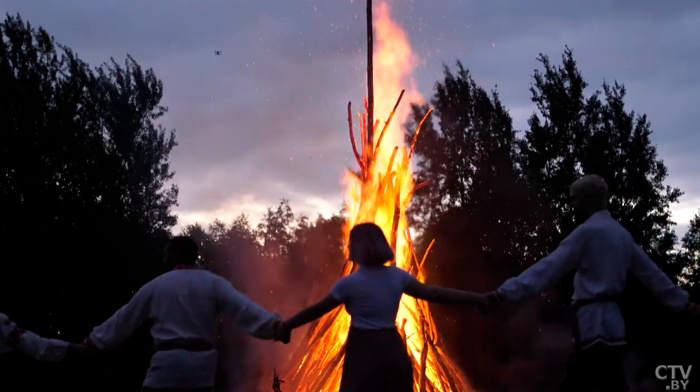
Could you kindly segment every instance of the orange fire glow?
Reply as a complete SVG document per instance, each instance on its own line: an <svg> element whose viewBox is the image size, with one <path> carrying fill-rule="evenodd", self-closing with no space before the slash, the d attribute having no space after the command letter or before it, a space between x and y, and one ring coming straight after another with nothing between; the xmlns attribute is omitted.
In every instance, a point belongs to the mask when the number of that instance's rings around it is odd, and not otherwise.
<svg viewBox="0 0 700 392"><path fill-rule="evenodd" d="M415 254L405 213L406 208L415 189L410 162L413 147L405 145L401 122L409 115L410 105L396 105L396 98L419 103L423 101L411 76L416 59L412 52L406 33L391 19L388 5L381 2L375 11L376 45L374 59L375 112L377 116L389 115L388 120L375 128L372 155L366 143L366 114L358 113L362 138L358 147L362 150L356 154L361 171L348 173L343 180L347 187L346 202L348 206L345 236L346 245L350 228L360 222L373 222L380 226L396 250L396 265L410 272L421 281L425 280L425 272L422 266L425 259L419 260ZM397 324L406 341L414 366L415 390L419 392L467 392L472 390L462 373L454 366L441 348L435 326L426 303L404 295L397 316ZM292 361L292 371L287 378L291 388L297 392L333 392L339 390L343 356L343 349L350 323L349 315L340 307L320 319L307 334L308 341L299 348ZM348 262L343 268L342 275L352 273L352 265ZM408 87L406 93L402 92L403 87Z"/></svg>

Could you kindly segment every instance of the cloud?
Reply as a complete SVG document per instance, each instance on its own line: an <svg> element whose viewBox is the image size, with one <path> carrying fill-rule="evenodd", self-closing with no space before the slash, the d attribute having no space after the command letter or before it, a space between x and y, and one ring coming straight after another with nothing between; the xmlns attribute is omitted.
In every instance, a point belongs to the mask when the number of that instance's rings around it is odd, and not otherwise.
<svg viewBox="0 0 700 392"><path fill-rule="evenodd" d="M183 223L220 217L225 221L243 211L255 216L288 197L297 212L338 211L342 202L341 177L348 166L354 167L346 127L345 108L349 99L359 108L365 84L364 45L365 30L364 1L285 1L279 0L234 2L221 0L180 1L46 0L39 2L0 0L0 9L20 13L35 26L40 25L94 66L113 58L121 62L129 52L145 67L152 67L165 84L164 103L171 108L163 124L176 130L180 144L171 156L181 192L179 212ZM442 76L442 64L461 59L484 88L496 86L520 129L533 109L528 90L539 51L558 61L566 43L571 46L592 91L606 79L624 82L628 88L628 108L648 114L655 132L652 138L670 169L670 183L687 191L682 204L673 210L680 224L700 205L700 187L698 183L700 134L695 128L700 118L695 106L700 100L700 89L694 72L700 59L700 1L683 0L671 2L618 0L592 0L578 6L554 0L522 1L392 1L393 15L408 32L415 53L422 59L415 76L420 93L430 97L435 81Z"/></svg>

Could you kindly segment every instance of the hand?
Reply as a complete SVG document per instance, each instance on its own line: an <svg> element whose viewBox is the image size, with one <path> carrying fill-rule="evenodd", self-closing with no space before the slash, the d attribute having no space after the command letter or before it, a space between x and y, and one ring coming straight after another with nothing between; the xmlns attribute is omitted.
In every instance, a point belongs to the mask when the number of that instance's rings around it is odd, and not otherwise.
<svg viewBox="0 0 700 392"><path fill-rule="evenodd" d="M690 303L686 309L686 311L689 315L694 316L700 316L700 305L694 303Z"/></svg>
<svg viewBox="0 0 700 392"><path fill-rule="evenodd" d="M66 358L79 358L83 359L91 357L97 354L99 352L95 348L84 344L78 344L70 343L68 347L68 352L67 350Z"/></svg>
<svg viewBox="0 0 700 392"><path fill-rule="evenodd" d="M274 328L274 341L279 341L285 344L289 344L291 337L291 330L288 326L286 322L280 320L275 323Z"/></svg>
<svg viewBox="0 0 700 392"><path fill-rule="evenodd" d="M477 306L482 313L489 313L494 311L500 307L501 303L500 298L496 291L492 291L480 295L480 300L477 304Z"/></svg>

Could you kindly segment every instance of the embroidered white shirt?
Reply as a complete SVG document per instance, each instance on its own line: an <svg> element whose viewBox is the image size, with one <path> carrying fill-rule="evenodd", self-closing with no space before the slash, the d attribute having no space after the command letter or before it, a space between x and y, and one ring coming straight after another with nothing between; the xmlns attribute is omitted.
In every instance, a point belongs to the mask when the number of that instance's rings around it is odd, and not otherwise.
<svg viewBox="0 0 700 392"><path fill-rule="evenodd" d="M570 234L553 253L538 262L518 276L507 280L497 291L504 301L516 301L536 294L571 270L575 269L573 301L598 298L604 296L621 294L630 270L663 303L673 309L681 310L687 306L689 298L688 293L672 282L634 241L630 233L612 217L608 211L600 211L593 215ZM625 344L625 324L618 305L613 302L595 302L579 309L577 315L581 344L584 349L598 342L610 345Z"/></svg>
<svg viewBox="0 0 700 392"><path fill-rule="evenodd" d="M152 323L151 331L155 344L174 339L205 339L214 346L216 339L216 329L220 314L228 314L234 323L250 334L261 339L272 339L274 335L273 326L280 316L267 311L233 288L228 281L206 270L182 269L168 272L156 278L142 287L129 302L104 323L93 330L89 337L98 349L107 350L115 348L125 340L146 320ZM152 388L199 388L213 386L217 364L217 353L215 349L207 351L170 350L155 352L143 385Z"/></svg>

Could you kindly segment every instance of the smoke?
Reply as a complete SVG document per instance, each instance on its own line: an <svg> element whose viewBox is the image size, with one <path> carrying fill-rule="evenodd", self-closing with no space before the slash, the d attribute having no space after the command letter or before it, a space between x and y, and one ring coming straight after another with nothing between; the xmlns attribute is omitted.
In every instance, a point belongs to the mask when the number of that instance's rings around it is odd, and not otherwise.
<svg viewBox="0 0 700 392"><path fill-rule="evenodd" d="M338 278L341 267L339 262L332 263L326 259L332 255L311 260L306 255L300 261L292 257L269 257L261 255L252 255L245 259L232 260L224 274L234 286L252 300L268 310L279 314L286 319L328 294L332 283ZM289 371L289 363L294 352L304 340L309 326L305 326L293 331L291 342L286 345L276 342L258 340L249 336L225 319L221 326L225 349L221 360L222 376L222 390L229 392L249 391L270 391L275 370L283 381ZM315 253L323 252L323 243L311 244Z"/></svg>
<svg viewBox="0 0 700 392"><path fill-rule="evenodd" d="M564 377L572 346L572 337L570 328L566 325L545 320L541 315L543 307L537 302L529 302L521 307L508 319L506 332L508 360L501 369L499 379L503 380L502 390L511 392L557 391Z"/></svg>

